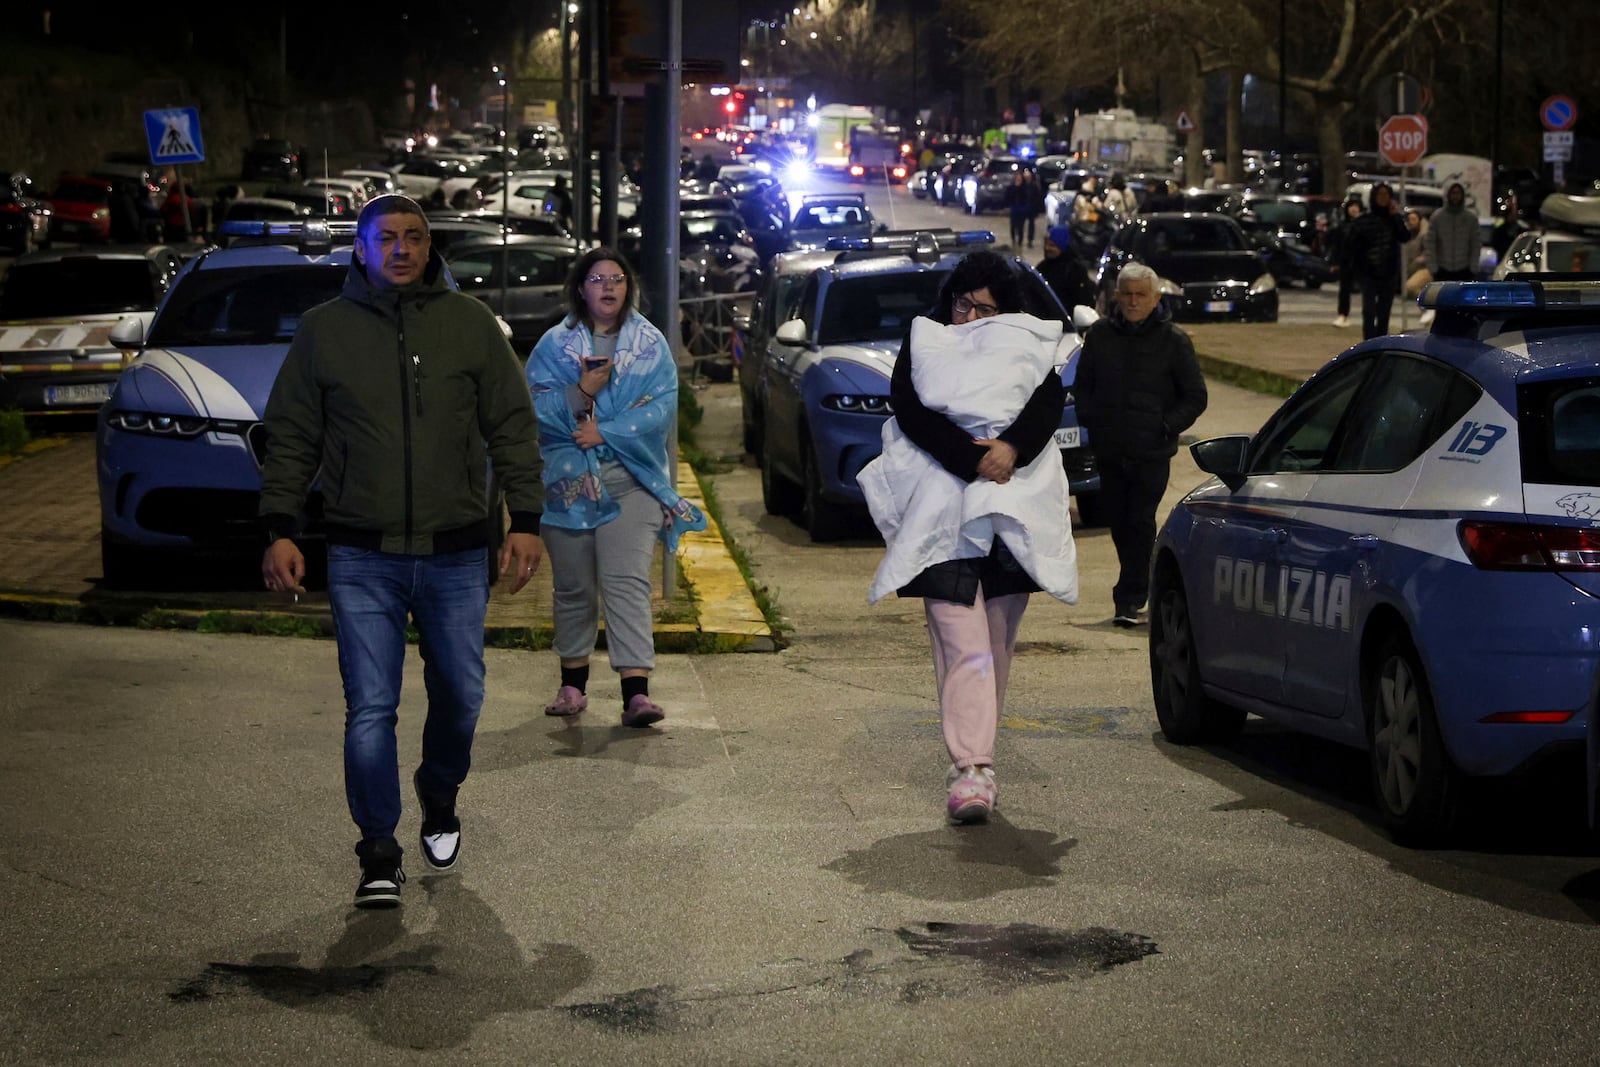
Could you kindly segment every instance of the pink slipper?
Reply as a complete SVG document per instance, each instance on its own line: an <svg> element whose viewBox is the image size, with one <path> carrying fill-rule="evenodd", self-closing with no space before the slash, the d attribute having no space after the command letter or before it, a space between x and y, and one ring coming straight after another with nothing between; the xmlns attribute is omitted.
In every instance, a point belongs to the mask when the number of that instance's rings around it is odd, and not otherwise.
<svg viewBox="0 0 1600 1067"><path fill-rule="evenodd" d="M561 686L554 701L545 708L545 714L550 716L569 717L582 713L587 707L587 696L574 686Z"/></svg>

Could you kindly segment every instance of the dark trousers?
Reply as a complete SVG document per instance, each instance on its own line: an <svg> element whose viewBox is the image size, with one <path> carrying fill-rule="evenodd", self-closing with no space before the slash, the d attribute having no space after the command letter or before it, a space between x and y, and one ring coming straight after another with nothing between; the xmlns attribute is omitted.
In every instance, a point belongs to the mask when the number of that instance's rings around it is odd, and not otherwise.
<svg viewBox="0 0 1600 1067"><path fill-rule="evenodd" d="M1100 506L1104 511L1119 561L1119 576L1111 594L1117 614L1134 614L1148 599L1149 574L1157 530L1156 515L1169 481L1171 458L1133 459L1096 454L1101 477Z"/></svg>
<svg viewBox="0 0 1600 1067"><path fill-rule="evenodd" d="M1395 278L1364 276L1361 279L1363 340L1385 335L1389 332L1389 320L1397 284Z"/></svg>
<svg viewBox="0 0 1600 1067"><path fill-rule="evenodd" d="M1022 246L1026 229L1031 229L1031 220L1024 215L1014 211L1010 215L1010 229L1011 243L1014 248Z"/></svg>
<svg viewBox="0 0 1600 1067"><path fill-rule="evenodd" d="M1351 300L1354 281L1353 272L1347 267L1342 267L1338 273L1337 306L1337 315L1341 317L1348 317L1351 307Z"/></svg>

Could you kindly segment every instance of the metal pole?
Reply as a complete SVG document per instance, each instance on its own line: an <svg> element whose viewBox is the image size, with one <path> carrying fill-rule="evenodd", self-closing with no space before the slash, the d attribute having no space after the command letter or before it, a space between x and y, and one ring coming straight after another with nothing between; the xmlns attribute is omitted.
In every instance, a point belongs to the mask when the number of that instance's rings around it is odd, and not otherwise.
<svg viewBox="0 0 1600 1067"><path fill-rule="evenodd" d="M1280 184L1284 191L1293 191L1290 186L1291 165L1292 155L1286 138L1287 99L1287 83L1286 79L1287 59L1287 31L1286 0L1279 0L1279 30L1278 142L1280 154Z"/></svg>
<svg viewBox="0 0 1600 1067"><path fill-rule="evenodd" d="M1494 188L1497 169L1499 165L1501 148L1501 126L1504 17L1504 0L1496 0L1495 53L1491 147L1491 171L1489 212L1494 212Z"/></svg>
<svg viewBox="0 0 1600 1067"><path fill-rule="evenodd" d="M502 144L502 210L500 264L500 290L499 313L503 317L509 313L509 254L507 233L509 228L509 189L511 176L509 146L507 142ZM502 97L502 123L509 129L509 104L507 78L497 64L493 69L497 77Z"/></svg>
<svg viewBox="0 0 1600 1067"><path fill-rule="evenodd" d="M582 242L593 237L591 222L591 199L592 173L589 162L588 134L592 118L592 104L594 96L594 69L597 63L603 69L608 61L607 51L601 43L600 31L601 21L605 16L600 0L589 0L582 10L586 16L585 29L579 34L577 124L573 139L572 158L575 165L573 233Z"/></svg>
<svg viewBox="0 0 1600 1067"><path fill-rule="evenodd" d="M667 0L664 25L663 60L662 122L656 132L659 142L657 155L661 165L653 170L666 206L662 218L664 240L657 251L662 305L657 314L658 325L667 324L663 328L676 354L681 346L682 333L680 323L678 257L679 239L678 154L682 80L682 50L681 46L682 0ZM675 599L677 579L676 559L672 552L663 552L663 595L666 600ZM678 461L677 428L675 422L669 437L668 470L676 486Z"/></svg>

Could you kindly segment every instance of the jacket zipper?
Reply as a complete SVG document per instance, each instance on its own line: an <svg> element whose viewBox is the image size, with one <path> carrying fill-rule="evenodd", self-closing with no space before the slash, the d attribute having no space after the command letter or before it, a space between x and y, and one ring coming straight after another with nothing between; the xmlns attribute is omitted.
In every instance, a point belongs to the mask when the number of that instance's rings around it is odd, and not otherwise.
<svg viewBox="0 0 1600 1067"><path fill-rule="evenodd" d="M404 491L404 527L405 551L409 551L413 534L413 462L411 405L406 402L406 395L412 383L408 374L403 306L403 301L397 301L398 343L400 383L400 393L403 429ZM416 386L416 401L420 417L420 380ZM417 361L417 367L420 372L420 357Z"/></svg>

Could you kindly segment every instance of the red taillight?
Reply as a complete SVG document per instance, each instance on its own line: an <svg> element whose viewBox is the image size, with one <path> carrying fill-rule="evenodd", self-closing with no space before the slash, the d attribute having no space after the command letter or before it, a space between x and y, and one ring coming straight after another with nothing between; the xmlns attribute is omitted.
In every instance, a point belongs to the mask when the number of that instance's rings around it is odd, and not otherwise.
<svg viewBox="0 0 1600 1067"><path fill-rule="evenodd" d="M902 179L906 177L907 172L905 167L901 166L896 166L893 170L893 176Z"/></svg>
<svg viewBox="0 0 1600 1067"><path fill-rule="evenodd" d="M1567 722L1575 715L1575 711L1568 710L1564 711L1511 711L1494 713L1481 718L1479 722L1491 724L1559 724Z"/></svg>
<svg viewBox="0 0 1600 1067"><path fill-rule="evenodd" d="M864 176L865 171L863 166L859 165L851 165L849 168L849 174L853 177L859 177Z"/></svg>
<svg viewBox="0 0 1600 1067"><path fill-rule="evenodd" d="M1461 521L1458 530L1460 541L1470 561L1480 569L1583 571L1600 570L1600 529L1473 521Z"/></svg>

